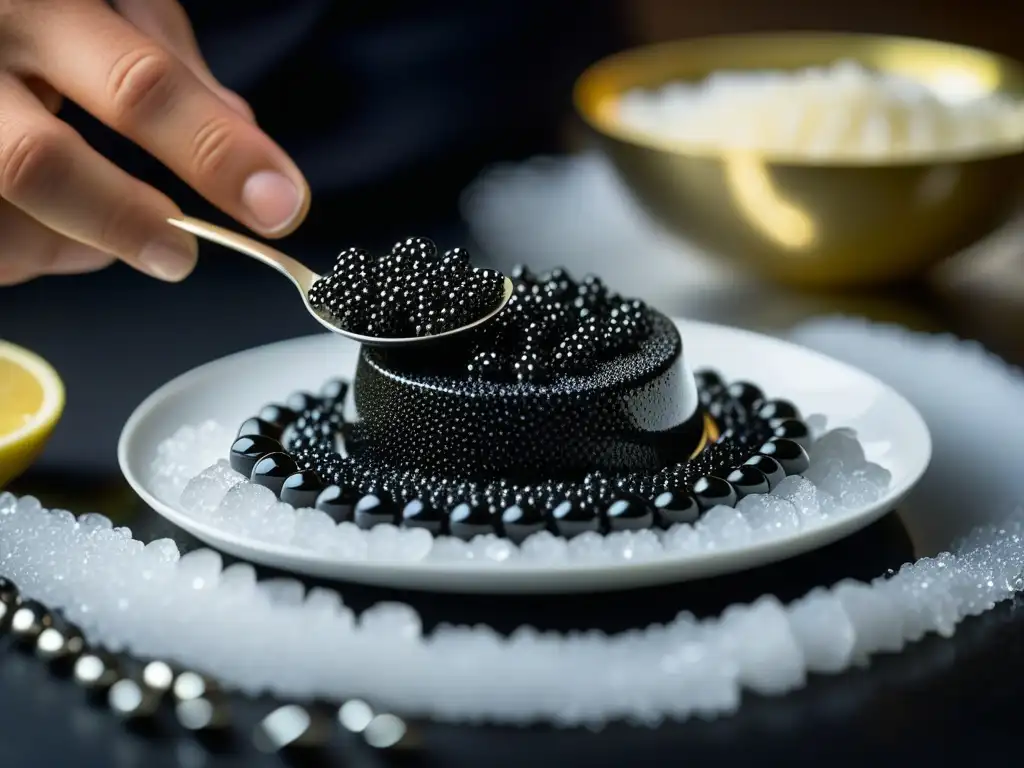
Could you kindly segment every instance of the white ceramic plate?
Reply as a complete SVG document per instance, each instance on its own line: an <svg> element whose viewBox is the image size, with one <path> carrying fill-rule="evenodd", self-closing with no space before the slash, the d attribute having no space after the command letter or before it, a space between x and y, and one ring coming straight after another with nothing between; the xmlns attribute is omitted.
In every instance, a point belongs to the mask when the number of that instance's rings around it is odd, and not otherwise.
<svg viewBox="0 0 1024 768"><path fill-rule="evenodd" d="M636 563L511 566L445 562L397 563L340 560L289 546L267 545L222 532L183 513L172 499L158 498L149 480L149 467L159 444L184 424L198 424L210 418L232 429L269 402L279 401L295 390L316 390L328 377L354 374L357 346L334 335L319 335L260 347L206 364L167 383L142 402L125 425L118 447L120 467L131 486L158 513L215 548L255 562L308 575L349 580L378 585L454 592L537 593L620 589L701 578L751 568L824 546L861 529L894 508L920 479L930 460L931 440L925 422L909 402L880 381L852 367L790 343L741 330L691 321L677 321L684 340L686 358L691 368L714 367L729 380L747 379L756 382L770 396L793 400L805 415L824 414L830 429L846 425L856 430L869 459L887 468L893 476L887 494L875 504L832 514L822 523L795 531L792 535L715 552L665 557Z"/></svg>

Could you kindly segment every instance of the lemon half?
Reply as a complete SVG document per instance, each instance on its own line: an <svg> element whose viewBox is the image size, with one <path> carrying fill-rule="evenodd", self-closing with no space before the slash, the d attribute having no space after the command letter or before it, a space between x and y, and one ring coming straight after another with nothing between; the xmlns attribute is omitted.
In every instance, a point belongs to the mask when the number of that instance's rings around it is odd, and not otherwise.
<svg viewBox="0 0 1024 768"><path fill-rule="evenodd" d="M46 361L30 351L0 340L0 488L22 473L40 453L63 412L65 397L64 385L57 373Z"/></svg>

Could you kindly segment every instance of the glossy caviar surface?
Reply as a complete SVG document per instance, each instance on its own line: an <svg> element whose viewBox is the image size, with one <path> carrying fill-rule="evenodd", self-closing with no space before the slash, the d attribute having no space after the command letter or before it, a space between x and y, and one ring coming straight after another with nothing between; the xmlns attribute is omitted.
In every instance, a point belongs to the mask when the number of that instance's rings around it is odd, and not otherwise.
<svg viewBox="0 0 1024 768"><path fill-rule="evenodd" d="M340 254L331 272L313 283L308 296L311 306L342 328L356 334L378 338L397 338L428 337L469 325L498 307L503 297L503 276L496 271L472 268L468 251L458 248L440 254L432 241L426 238L414 237L395 244L387 256L377 258L360 248L348 248Z"/></svg>

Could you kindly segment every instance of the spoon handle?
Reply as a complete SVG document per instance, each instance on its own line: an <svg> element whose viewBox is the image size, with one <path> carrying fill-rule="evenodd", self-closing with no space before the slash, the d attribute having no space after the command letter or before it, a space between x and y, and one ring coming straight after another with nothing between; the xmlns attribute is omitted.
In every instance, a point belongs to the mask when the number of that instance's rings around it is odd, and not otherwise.
<svg viewBox="0 0 1024 768"><path fill-rule="evenodd" d="M197 237L223 246L249 256L275 269L290 278L297 288L306 295L314 282L319 278L317 274L293 258L259 241L192 217L184 217L179 219L175 218L168 219L168 223Z"/></svg>

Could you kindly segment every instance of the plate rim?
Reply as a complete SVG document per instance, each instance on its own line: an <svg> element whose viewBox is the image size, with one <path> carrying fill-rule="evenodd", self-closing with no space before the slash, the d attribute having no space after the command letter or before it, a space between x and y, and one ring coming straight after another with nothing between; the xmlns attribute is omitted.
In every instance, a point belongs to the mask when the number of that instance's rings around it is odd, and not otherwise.
<svg viewBox="0 0 1024 768"><path fill-rule="evenodd" d="M746 342L778 344L870 380L900 402L917 427L921 458L901 485L889 489L883 501L788 536L717 552L713 551L682 557L659 557L627 564L589 563L565 563L546 566L505 564L480 565L470 562L341 560L284 545L244 539L198 520L156 497L147 487L131 453L140 428L166 402L233 360L331 337L321 333L272 342L222 356L179 374L150 393L132 412L122 428L117 445L118 464L126 481L139 498L158 514L212 548L246 560L303 575L382 586L452 592L495 593L558 593L613 590L687 581L751 569L824 547L858 531L895 509L919 482L931 463L933 446L930 430L917 408L895 388L853 365L779 337L731 326L681 318L670 318L683 332L685 351L686 328L735 334ZM451 580L456 583L440 587L437 582ZM464 579L468 572L475 578ZM559 583L545 583L552 578Z"/></svg>

